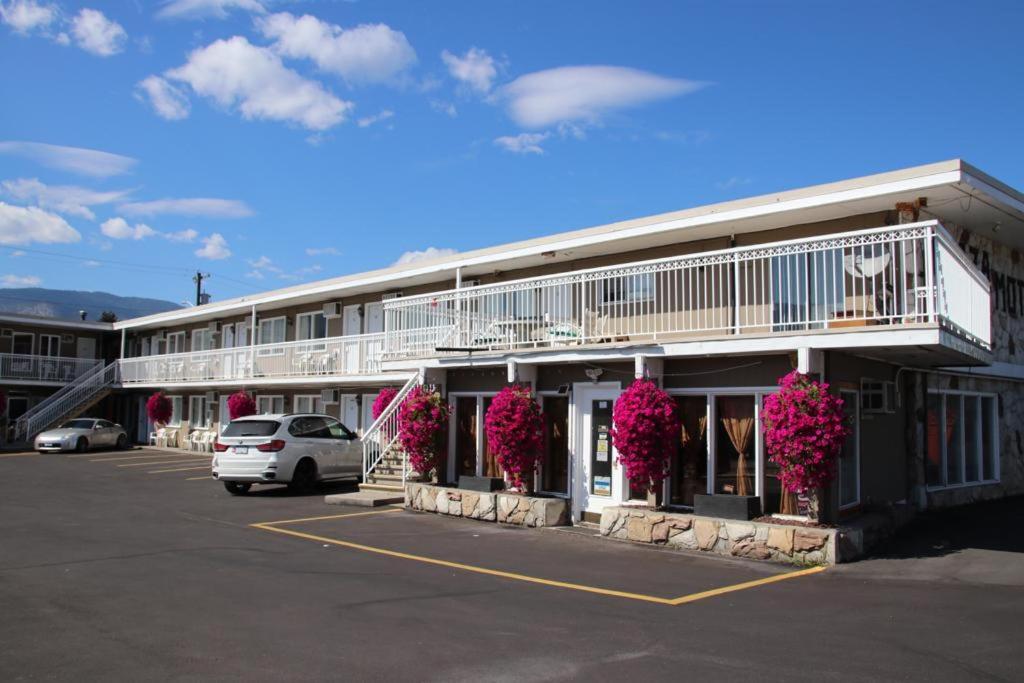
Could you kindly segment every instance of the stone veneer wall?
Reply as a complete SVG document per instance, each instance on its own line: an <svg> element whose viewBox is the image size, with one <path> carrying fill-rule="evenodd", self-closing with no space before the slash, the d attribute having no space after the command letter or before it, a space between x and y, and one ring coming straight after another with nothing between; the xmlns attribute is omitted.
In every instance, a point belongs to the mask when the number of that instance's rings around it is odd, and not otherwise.
<svg viewBox="0 0 1024 683"><path fill-rule="evenodd" d="M600 534L612 538L666 546L671 548L701 551L730 556L797 564L835 564L841 554L837 546L840 534L837 530L701 517L688 514L659 512L640 508L620 507L605 507L601 514Z"/></svg>
<svg viewBox="0 0 1024 683"><path fill-rule="evenodd" d="M525 496L500 492L491 493L463 490L422 483L407 483L405 497L405 507L413 510L528 527L562 526L569 523L568 501L560 498L546 498Z"/></svg>

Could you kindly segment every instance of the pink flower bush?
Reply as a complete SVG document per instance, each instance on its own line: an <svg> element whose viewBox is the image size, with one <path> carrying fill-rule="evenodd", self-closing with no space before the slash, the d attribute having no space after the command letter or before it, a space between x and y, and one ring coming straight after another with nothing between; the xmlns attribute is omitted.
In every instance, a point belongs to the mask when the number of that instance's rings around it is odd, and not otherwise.
<svg viewBox="0 0 1024 683"><path fill-rule="evenodd" d="M171 420L173 413L173 405L170 399L161 391L159 391L150 396L146 404L147 416L152 423L165 425Z"/></svg>
<svg viewBox="0 0 1024 683"><path fill-rule="evenodd" d="M849 431L843 411L843 399L828 393L829 385L811 380L807 375L794 371L779 379L780 391L765 398L762 423L765 446L772 462L779 466L778 478L785 489L792 493L802 493L828 485L835 476L837 460Z"/></svg>
<svg viewBox="0 0 1024 683"><path fill-rule="evenodd" d="M228 416L230 420L255 414L257 409L256 401L252 396L244 391L239 391L229 396L227 402L228 412Z"/></svg>
<svg viewBox="0 0 1024 683"><path fill-rule="evenodd" d="M485 427L488 445L496 457L498 464L510 477L512 486L519 490L530 484L530 476L542 456L544 441L544 423L540 407L527 387L515 385L503 388L493 399L485 417Z"/></svg>
<svg viewBox="0 0 1024 683"><path fill-rule="evenodd" d="M379 417L390 404L398 393L397 389L389 387L381 390L374 400L371 409L373 420L377 420Z"/></svg>
<svg viewBox="0 0 1024 683"><path fill-rule="evenodd" d="M613 427L611 431L612 443L618 453L618 459L625 469L628 479L645 487L652 493L668 474L670 458L675 451L680 437L680 422L675 401L652 381L643 379L634 382L617 399L613 408Z"/></svg>
<svg viewBox="0 0 1024 683"><path fill-rule="evenodd" d="M423 475L427 475L438 467L442 450L449 417L450 409L440 394L425 386L421 385L414 388L405 398L398 410L398 418L399 442L409 458L410 468Z"/></svg>

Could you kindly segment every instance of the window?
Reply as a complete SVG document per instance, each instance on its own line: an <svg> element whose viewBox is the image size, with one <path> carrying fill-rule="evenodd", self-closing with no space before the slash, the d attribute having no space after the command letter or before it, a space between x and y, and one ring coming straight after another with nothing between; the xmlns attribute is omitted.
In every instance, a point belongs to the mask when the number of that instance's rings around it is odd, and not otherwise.
<svg viewBox="0 0 1024 683"><path fill-rule="evenodd" d="M40 345L39 354L43 356L48 356L53 357L60 356L60 348L61 344L59 335L42 334L40 337Z"/></svg>
<svg viewBox="0 0 1024 683"><path fill-rule="evenodd" d="M706 395L674 396L681 422L681 427L677 453L671 464L670 477L670 504L693 507L695 494L703 494L707 493L708 469L708 401Z"/></svg>
<svg viewBox="0 0 1024 683"><path fill-rule="evenodd" d="M865 413L893 413L895 408L894 391L894 383L890 381L883 381L864 378L861 382L861 410Z"/></svg>
<svg viewBox="0 0 1024 683"><path fill-rule="evenodd" d="M323 413L324 411L320 395L298 395L294 397L294 412L299 413Z"/></svg>
<svg viewBox="0 0 1024 683"><path fill-rule="evenodd" d="M502 477L503 472L497 463L494 453L488 448L486 432L483 428L486 412L493 398L493 394L452 395L455 412L454 419L450 421L452 431L449 445L452 467L451 474L456 479L462 475L478 475L486 477Z"/></svg>
<svg viewBox="0 0 1024 683"><path fill-rule="evenodd" d="M316 416L305 416L294 418L288 428L289 435L299 438L331 438L331 433L324 418Z"/></svg>
<svg viewBox="0 0 1024 683"><path fill-rule="evenodd" d="M202 328L191 331L191 351L203 351L213 349L213 342L212 333L209 328Z"/></svg>
<svg viewBox="0 0 1024 683"><path fill-rule="evenodd" d="M279 395L271 396L257 396L257 414L282 414L285 412L284 405L284 397Z"/></svg>
<svg viewBox="0 0 1024 683"><path fill-rule="evenodd" d="M209 415L208 408L205 396L191 396L189 400L189 416L190 426L195 429L204 429L209 427Z"/></svg>
<svg viewBox="0 0 1024 683"><path fill-rule="evenodd" d="M641 273L639 274L614 276L602 281L601 286L601 303L607 304L631 302L648 301L653 299L655 290L653 273Z"/></svg>
<svg viewBox="0 0 1024 683"><path fill-rule="evenodd" d="M264 437L274 435L280 427L280 423L272 420L263 420L245 419L234 421L228 424L223 432L223 436L234 437L243 437L247 436Z"/></svg>
<svg viewBox="0 0 1024 683"><path fill-rule="evenodd" d="M34 335L30 333L14 332L12 339L12 354L29 355L33 354Z"/></svg>
<svg viewBox="0 0 1024 683"><path fill-rule="evenodd" d="M169 425L172 426L180 426L182 417L183 407L183 400L181 396L170 396L169 398L172 404L172 413Z"/></svg>
<svg viewBox="0 0 1024 683"><path fill-rule="evenodd" d="M167 335L166 348L166 353L171 354L185 352L185 334L184 330L179 332L171 333Z"/></svg>
<svg viewBox="0 0 1024 683"><path fill-rule="evenodd" d="M567 396L543 396L543 417L545 424L541 485L543 491L567 495L569 491L569 461L568 430L569 400Z"/></svg>
<svg viewBox="0 0 1024 683"><path fill-rule="evenodd" d="M926 417L926 483L932 489L990 482L999 480L997 395L950 391L935 391L928 394Z"/></svg>
<svg viewBox="0 0 1024 683"><path fill-rule="evenodd" d="M286 335L286 318L282 317L259 320L259 344L275 344L284 342Z"/></svg>
<svg viewBox="0 0 1024 683"><path fill-rule="evenodd" d="M326 318L322 312L311 312L296 315L296 340L322 339L327 337L327 322Z"/></svg>
<svg viewBox="0 0 1024 683"><path fill-rule="evenodd" d="M791 254L772 258L770 271L773 321L773 330L780 331L819 328L827 321L845 315L845 285L842 255L837 249L800 254Z"/></svg>

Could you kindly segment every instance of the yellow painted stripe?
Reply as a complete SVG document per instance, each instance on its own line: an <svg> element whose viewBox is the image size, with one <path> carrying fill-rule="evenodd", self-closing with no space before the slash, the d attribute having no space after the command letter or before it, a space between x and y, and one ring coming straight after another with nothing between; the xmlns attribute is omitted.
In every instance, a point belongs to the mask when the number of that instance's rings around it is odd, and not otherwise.
<svg viewBox="0 0 1024 683"><path fill-rule="evenodd" d="M114 457L96 458L94 453L94 457L88 461L91 462L105 462L125 460L135 460L161 458L176 457L168 454L156 455L144 455L128 456ZM196 459L207 456L184 455L176 456L180 459Z"/></svg>
<svg viewBox="0 0 1024 683"><path fill-rule="evenodd" d="M286 524L336 519L351 517L356 517L398 512L403 508L389 508L389 509L350 513L345 513L333 515L283 520L270 522L259 523L266 526L276 526Z"/></svg>
<svg viewBox="0 0 1024 683"><path fill-rule="evenodd" d="M0 454L0 458L20 457L35 456L40 454L36 452L26 452L24 453L18 453Z"/></svg>
<svg viewBox="0 0 1024 683"><path fill-rule="evenodd" d="M208 458L200 458L194 457L192 458L181 458L174 460L157 461L155 462L149 461L138 463L132 463L116 465L120 468L130 467L149 466L168 464L180 464L184 462L212 462L212 459Z"/></svg>
<svg viewBox="0 0 1024 683"><path fill-rule="evenodd" d="M363 512L302 520L286 520L282 522L259 523L250 525L258 529L371 553L454 569L541 585L671 606L685 604L712 597L823 571L826 567L815 567L683 596L676 598L667 598L639 593L615 590L537 577L406 553L337 539L285 529L275 528L274 524L379 514L390 511Z"/></svg>
<svg viewBox="0 0 1024 683"><path fill-rule="evenodd" d="M190 471L196 470L211 469L209 464L201 466L165 469L156 470L147 472L148 474L163 473L173 472Z"/></svg>
<svg viewBox="0 0 1024 683"><path fill-rule="evenodd" d="M190 477L185 480L188 481L192 481L207 480L214 481L212 477L210 476L203 476L201 477Z"/></svg>

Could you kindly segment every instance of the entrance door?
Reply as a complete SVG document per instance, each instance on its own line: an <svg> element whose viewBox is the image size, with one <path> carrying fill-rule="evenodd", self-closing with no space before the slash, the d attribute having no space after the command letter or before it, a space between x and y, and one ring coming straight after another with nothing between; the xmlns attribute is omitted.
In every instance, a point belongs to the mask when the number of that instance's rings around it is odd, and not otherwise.
<svg viewBox="0 0 1024 683"><path fill-rule="evenodd" d="M623 469L616 461L617 457L611 442L612 408L621 391L619 383L574 384L574 398L576 421L576 435L573 451L575 489L573 499L573 519L582 519L584 512L599 515L603 507L621 504L628 494Z"/></svg>
<svg viewBox="0 0 1024 683"><path fill-rule="evenodd" d="M362 318L360 314L358 305L344 306L343 313L343 335L348 336L361 334L361 328ZM345 343L342 349L342 361L343 371L347 374L353 374L358 372L359 368L359 343Z"/></svg>
<svg viewBox="0 0 1024 683"><path fill-rule="evenodd" d="M92 359L96 358L96 342L95 338L79 336L77 339L77 358L87 358Z"/></svg>
<svg viewBox="0 0 1024 683"><path fill-rule="evenodd" d="M383 308L382 302L372 302L366 304L365 308L366 314L366 333L378 333L384 331Z"/></svg>

